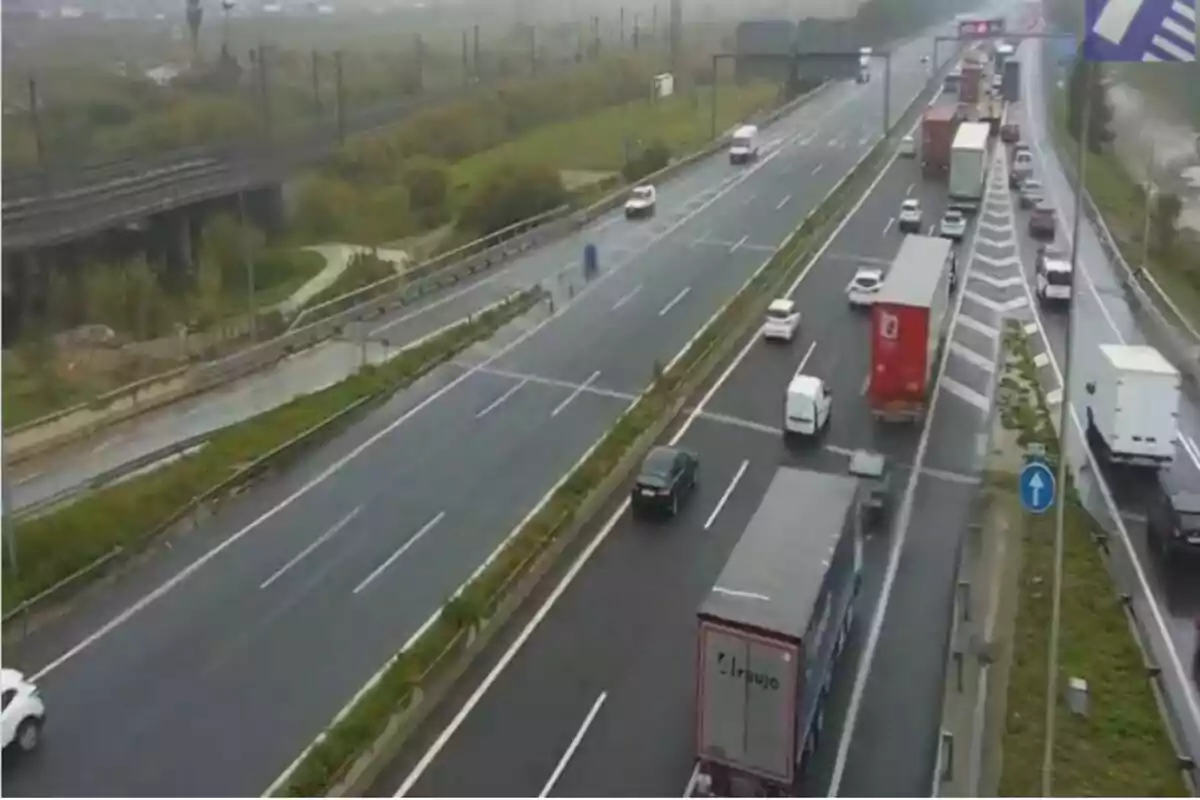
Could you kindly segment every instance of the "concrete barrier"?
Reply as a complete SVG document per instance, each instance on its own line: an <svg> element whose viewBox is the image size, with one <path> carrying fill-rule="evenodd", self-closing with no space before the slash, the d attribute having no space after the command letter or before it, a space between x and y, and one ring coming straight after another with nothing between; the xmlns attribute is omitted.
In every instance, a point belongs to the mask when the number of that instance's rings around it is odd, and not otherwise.
<svg viewBox="0 0 1200 800"><path fill-rule="evenodd" d="M380 284L396 284L396 288L300 326L293 327L280 336L212 362L181 367L105 393L93 401L62 410L17 427L5 434L5 448L8 465L20 463L89 437L107 427L207 391L266 368L291 355L311 347L335 335L349 323L372 319L412 304L504 264L515 257L581 229L598 217L624 204L632 187L623 187L581 210L557 209L484 238L418 266L401 279L390 279ZM722 135L705 147L644 178L644 182L663 182L728 145L728 135ZM775 109L751 117L759 126L768 126L828 88L825 83ZM513 234L454 263L452 257L508 231ZM517 233L514 229L531 225Z"/></svg>

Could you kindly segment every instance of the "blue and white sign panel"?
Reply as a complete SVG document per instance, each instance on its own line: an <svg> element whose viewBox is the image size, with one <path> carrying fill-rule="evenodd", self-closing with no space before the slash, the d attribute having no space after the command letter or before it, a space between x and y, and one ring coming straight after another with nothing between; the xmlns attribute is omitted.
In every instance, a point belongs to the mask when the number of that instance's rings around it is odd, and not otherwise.
<svg viewBox="0 0 1200 800"><path fill-rule="evenodd" d="M1083 48L1085 58L1092 61L1144 62L1192 62L1196 61L1197 43L1196 0L1086 0L1086 19L1087 31Z"/></svg>
<svg viewBox="0 0 1200 800"><path fill-rule="evenodd" d="M1044 513L1053 505L1056 493L1056 481L1053 472L1047 464L1039 461L1033 461L1025 465L1020 474L1019 485L1021 502L1027 511L1038 514Z"/></svg>

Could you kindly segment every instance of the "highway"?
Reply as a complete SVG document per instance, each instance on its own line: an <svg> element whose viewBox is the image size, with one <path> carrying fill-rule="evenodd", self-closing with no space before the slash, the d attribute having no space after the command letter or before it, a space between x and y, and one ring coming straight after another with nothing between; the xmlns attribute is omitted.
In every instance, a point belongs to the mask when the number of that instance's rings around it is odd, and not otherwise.
<svg viewBox="0 0 1200 800"><path fill-rule="evenodd" d="M928 791L942 690L942 664L955 565L955 542L964 528L980 465L978 436L987 417L990 370L996 352L995 315L985 306L962 305L956 315L946 370L928 426L876 426L864 398L868 361L868 317L846 306L843 289L857 265L889 263L903 240L894 223L903 199L920 198L928 226L942 214L944 186L922 180L915 160L895 160L792 292L802 312L802 338L787 347L750 339L671 439L701 457L701 484L678 518L665 524L632 519L622 497L564 577L500 654L460 688L426 733L381 778L371 794L424 796L681 796L689 788L694 763L695 615L780 464L843 473L852 450L865 446L888 454L895 469L892 530L869 538L864 555L864 590L855 614L858 622L826 711L826 742L807 779L806 793L824 793L830 785L839 739L846 738L849 760L840 788L846 795L919 797ZM834 397L831 428L817 446L786 446L779 426L782 395L791 375L799 369L827 380ZM845 725L871 619L885 602L890 604L855 728ZM977 276L974 261L962 291L992 300L996 287ZM973 246L959 248L963 266Z"/></svg>
<svg viewBox="0 0 1200 800"><path fill-rule="evenodd" d="M4 776L12 795L248 795L263 791L382 663L418 630L619 415L649 379L655 360L666 363L880 136L881 80L864 86L839 85L763 133L767 146L758 164L738 169L718 154L663 191L655 221L599 224L602 263L599 278L560 295L554 314L524 321L499 342L473 349L460 363L439 369L289 472L229 501L199 527L157 551L130 575L6 650L7 661L30 671L41 684L52 715L43 750ZM924 82L923 42L893 59L893 107L898 113ZM578 259L578 240L533 256L557 268Z"/></svg>
<svg viewBox="0 0 1200 800"><path fill-rule="evenodd" d="M1200 705L1195 686L1188 677L1195 640L1194 619L1200 615L1200 584L1194 565L1172 570L1147 552L1144 522L1150 486L1125 474L1107 474L1104 487L1115 496L1136 557L1136 564L1117 540L1111 546L1123 590L1138 598L1137 613L1147 619L1155 658L1163 667L1164 680L1183 723L1186 751L1200 760ZM1084 385L1089 381L1102 344L1155 344L1140 314L1121 285L1120 266L1109 262L1096 231L1085 216L1080 225L1079 276L1076 282L1071 399L1080 420L1085 420ZM1024 139L1031 142L1038 173L1060 218L1056 246L1069 249L1073 222L1073 190L1052 143L1046 117L1045 82L1040 74L1042 51L1031 43L1022 46L1021 57L1029 66L1023 79L1023 96L1029 101L1018 106ZM1169 479L1178 486L1200 492L1200 399L1185 391L1180 408L1176 458ZM1044 313L1038 338L1047 343L1054 357L1041 368L1041 379L1053 398L1061 400L1066 357L1067 314ZM1090 510L1113 531L1112 513L1090 466L1083 469L1081 489ZM1027 236L1027 214L1018 211L1020 223L1016 230L1028 284L1034 286L1033 271L1037 245ZM1069 451L1074 464L1081 468L1086 460L1078 432L1074 433ZM1163 626L1153 619L1151 604L1161 613ZM1180 676L1172 661L1172 650L1185 674ZM1150 593L1143 591L1138 572L1146 579Z"/></svg>

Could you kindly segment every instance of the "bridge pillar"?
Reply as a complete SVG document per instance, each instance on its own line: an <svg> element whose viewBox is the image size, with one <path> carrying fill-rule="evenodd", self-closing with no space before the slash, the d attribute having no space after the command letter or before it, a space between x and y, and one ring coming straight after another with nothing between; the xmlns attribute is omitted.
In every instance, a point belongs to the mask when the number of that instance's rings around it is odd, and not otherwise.
<svg viewBox="0 0 1200 800"><path fill-rule="evenodd" d="M251 224L269 236L280 233L283 229L286 219L283 189L282 184L275 184L246 192L245 198L246 212Z"/></svg>
<svg viewBox="0 0 1200 800"><path fill-rule="evenodd" d="M191 215L185 208L155 215L150 218L147 227L146 251L149 262L163 265L165 286L175 288L184 285L188 280L194 265L193 229L194 223Z"/></svg>

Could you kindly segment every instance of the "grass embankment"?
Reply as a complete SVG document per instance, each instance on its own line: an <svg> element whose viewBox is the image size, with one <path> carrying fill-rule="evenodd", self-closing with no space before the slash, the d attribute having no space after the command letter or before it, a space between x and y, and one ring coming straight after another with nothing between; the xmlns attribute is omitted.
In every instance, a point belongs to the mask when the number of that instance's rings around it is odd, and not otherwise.
<svg viewBox="0 0 1200 800"><path fill-rule="evenodd" d="M1098 154L1089 152L1086 162L1086 186L1095 204L1099 208L1127 263L1136 268L1142 265L1146 195L1144 187L1124 166L1115 152L1108 150ZM1200 327L1200 243L1194 235L1181 230L1173 253L1167 255L1157 252L1154 230L1151 226L1151 251L1146 268L1193 326ZM1052 112L1052 132L1059 152L1065 156L1063 162L1073 170L1078 146L1067 131L1065 94L1059 90Z"/></svg>
<svg viewBox="0 0 1200 800"><path fill-rule="evenodd" d="M1186 792L1163 720L1150 687L1142 655L1127 622L1114 582L1094 538L1102 531L1078 502L1076 491L1068 487L1069 504L1065 512L1058 692L1054 747L1054 796L1184 796ZM1021 564L1012 660L1009 670L999 795L1006 796L1040 796L1041 788L1055 544L1055 514L1033 515L1021 509L1014 472L988 474L993 497L1020 535ZM1054 464L1058 452L1056 435L1037 379L1032 350L1018 323L1009 323L1004 335L1009 359L998 396L1002 426L1017 436L1019 445L1042 444ZM1064 700L1069 677L1086 679L1090 695L1088 716L1074 715Z"/></svg>
<svg viewBox="0 0 1200 800"><path fill-rule="evenodd" d="M618 174L627 160L636 157L643 148L657 141L666 145L675 157L700 149L711 139L713 94L711 88L700 88L655 102L642 100L606 109L571 120L539 128L524 136L457 162L451 167L451 187L461 197L477 182L506 163L534 161L551 165L562 171ZM718 135L755 112L769 108L778 100L779 90L776 84L754 83L744 86L720 86L716 91Z"/></svg>
<svg viewBox="0 0 1200 800"><path fill-rule="evenodd" d="M356 402L384 397L406 386L475 343L491 337L504 324L529 310L542 296L535 289L402 353L384 364L367 367L355 375L328 388L295 399L278 408L222 430L195 453L158 470L97 491L64 508L17 524L15 534L20 571L14 572L5 549L3 565L3 603L6 610L43 591L118 548L134 549L162 531L191 500L239 475L250 464L315 427Z"/></svg>
<svg viewBox="0 0 1200 800"><path fill-rule="evenodd" d="M380 737L394 715L407 709L420 688L460 653L466 641L493 617L510 588L519 583L542 555L586 519L582 518L587 500L605 489L620 464L643 437L699 384L723 358L721 345L730 346L760 319L767 302L793 281L819 245L877 173L887 155L889 144L881 143L852 176L815 211L772 258L759 275L731 299L713 325L701 333L670 371L661 374L642 394L637 403L621 417L588 458L572 472L539 513L526 522L487 568L448 601L435 621L409 649L396 654L381 672L380 678L348 712L346 716L330 725L277 792L278 796L299 797L323 796L344 779L358 758Z"/></svg>

